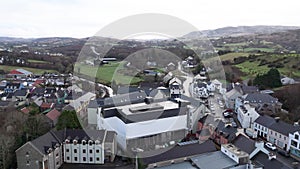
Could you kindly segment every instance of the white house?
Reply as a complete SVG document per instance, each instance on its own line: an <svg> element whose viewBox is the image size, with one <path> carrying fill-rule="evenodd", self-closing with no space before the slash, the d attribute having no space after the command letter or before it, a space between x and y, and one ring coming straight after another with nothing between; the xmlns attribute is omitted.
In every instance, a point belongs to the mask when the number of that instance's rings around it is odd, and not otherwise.
<svg viewBox="0 0 300 169"><path fill-rule="evenodd" d="M250 128L254 121L260 116L255 110L256 109L252 107L248 104L246 104L239 106L237 109L237 116L240 123L242 127L243 128Z"/></svg>
<svg viewBox="0 0 300 169"><path fill-rule="evenodd" d="M294 156L299 159L300 159L300 131L296 131L293 133L289 133L289 138L288 146L287 148L289 152L290 150L290 154Z"/></svg>

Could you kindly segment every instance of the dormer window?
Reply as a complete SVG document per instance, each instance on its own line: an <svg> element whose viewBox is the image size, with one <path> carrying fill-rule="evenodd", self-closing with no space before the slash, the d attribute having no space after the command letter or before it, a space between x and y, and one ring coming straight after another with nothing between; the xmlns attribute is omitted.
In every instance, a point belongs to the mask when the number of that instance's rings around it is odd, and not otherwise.
<svg viewBox="0 0 300 169"><path fill-rule="evenodd" d="M67 138L65 141L66 144L69 144L70 142Z"/></svg>
<svg viewBox="0 0 300 169"><path fill-rule="evenodd" d="M93 142L92 140L89 140L89 145L92 146Z"/></svg>
<svg viewBox="0 0 300 169"><path fill-rule="evenodd" d="M295 134L295 139L298 140L299 140L299 135L297 134Z"/></svg>
<svg viewBox="0 0 300 169"><path fill-rule="evenodd" d="M82 140L82 145L86 145L86 141L84 140Z"/></svg>
<svg viewBox="0 0 300 169"><path fill-rule="evenodd" d="M76 145L77 145L78 141L77 140L73 140L73 144Z"/></svg>
<svg viewBox="0 0 300 169"><path fill-rule="evenodd" d="M99 145L100 143L99 139L98 141L97 139L95 142L96 145Z"/></svg>

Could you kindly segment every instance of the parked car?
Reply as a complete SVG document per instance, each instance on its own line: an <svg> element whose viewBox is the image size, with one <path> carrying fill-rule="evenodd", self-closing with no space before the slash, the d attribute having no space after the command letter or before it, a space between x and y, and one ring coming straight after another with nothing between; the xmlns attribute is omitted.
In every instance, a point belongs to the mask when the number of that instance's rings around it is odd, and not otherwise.
<svg viewBox="0 0 300 169"><path fill-rule="evenodd" d="M289 153L283 150L278 150L278 154L282 154L281 155L286 157L290 157Z"/></svg>
<svg viewBox="0 0 300 169"><path fill-rule="evenodd" d="M231 118L233 114L232 112L224 111L223 114L224 117L227 118Z"/></svg>
<svg viewBox="0 0 300 169"><path fill-rule="evenodd" d="M272 143L268 142L265 144L266 146L267 147L272 150L273 150L273 151L277 149L276 146L275 147Z"/></svg>

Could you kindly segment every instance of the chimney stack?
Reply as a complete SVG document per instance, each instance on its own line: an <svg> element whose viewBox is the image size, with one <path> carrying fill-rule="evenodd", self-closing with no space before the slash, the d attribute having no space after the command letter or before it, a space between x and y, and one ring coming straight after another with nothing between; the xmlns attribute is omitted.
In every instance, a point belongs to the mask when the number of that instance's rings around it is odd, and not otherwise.
<svg viewBox="0 0 300 169"><path fill-rule="evenodd" d="M276 117L274 118L276 122L279 122L280 118L281 117Z"/></svg>

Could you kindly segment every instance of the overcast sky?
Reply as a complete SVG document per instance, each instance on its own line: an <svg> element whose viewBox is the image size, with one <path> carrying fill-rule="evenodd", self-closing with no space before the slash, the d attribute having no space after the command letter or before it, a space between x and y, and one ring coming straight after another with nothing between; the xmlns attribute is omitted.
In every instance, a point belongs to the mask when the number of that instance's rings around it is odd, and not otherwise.
<svg viewBox="0 0 300 169"><path fill-rule="evenodd" d="M0 0L0 36L23 37L51 37L55 36L64 37L76 37L78 38L92 36L104 26L124 17L136 14L149 13L158 13L171 15L182 19L197 27L199 30L212 29L228 26L255 25L273 25L300 26L300 5L299 0L272 0L179 0L87 0Z"/></svg>

